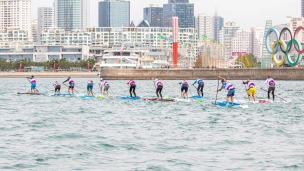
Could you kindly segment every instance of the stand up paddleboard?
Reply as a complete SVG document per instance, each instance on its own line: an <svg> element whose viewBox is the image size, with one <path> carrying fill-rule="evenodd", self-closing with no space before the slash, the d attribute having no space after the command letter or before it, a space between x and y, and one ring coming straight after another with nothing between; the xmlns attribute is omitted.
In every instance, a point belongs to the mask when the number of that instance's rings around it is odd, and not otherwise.
<svg viewBox="0 0 304 171"><path fill-rule="evenodd" d="M124 96L117 95L116 98L130 100L139 100L142 98L138 97Z"/></svg>
<svg viewBox="0 0 304 171"><path fill-rule="evenodd" d="M218 105L224 107L228 106L229 107L241 107L241 104L237 103L232 104L231 102L226 103L226 101L211 101L211 104L216 105Z"/></svg>
<svg viewBox="0 0 304 171"><path fill-rule="evenodd" d="M259 103L268 104L273 103L269 101L270 100L265 99L261 99L257 102Z"/></svg>
<svg viewBox="0 0 304 171"><path fill-rule="evenodd" d="M142 100L151 101L155 101L168 102L173 102L176 100L169 98L164 99L152 98L141 98Z"/></svg>
<svg viewBox="0 0 304 171"><path fill-rule="evenodd" d="M36 95L44 95L44 93L37 93L23 92L17 92L17 94L22 95L23 94Z"/></svg>
<svg viewBox="0 0 304 171"><path fill-rule="evenodd" d="M74 97L76 95L72 94L53 94L50 96L61 97Z"/></svg>
<svg viewBox="0 0 304 171"><path fill-rule="evenodd" d="M90 96L88 95L81 95L83 96L78 96L84 99L88 99L97 98L101 99L105 97L101 95Z"/></svg>
<svg viewBox="0 0 304 171"><path fill-rule="evenodd" d="M191 98L196 99L197 99L210 98L207 96L200 96L196 95L198 96L191 96Z"/></svg>

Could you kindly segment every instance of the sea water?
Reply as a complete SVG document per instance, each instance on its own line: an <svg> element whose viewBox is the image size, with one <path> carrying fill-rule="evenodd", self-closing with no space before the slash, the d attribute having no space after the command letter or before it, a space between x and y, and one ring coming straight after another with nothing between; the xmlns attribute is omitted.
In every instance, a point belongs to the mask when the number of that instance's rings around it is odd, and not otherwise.
<svg viewBox="0 0 304 171"><path fill-rule="evenodd" d="M217 80L205 81L204 94L209 97L202 102L193 101L189 103L180 101L172 103L155 101L137 101L117 99L113 95L129 95L127 81L109 81L110 85L109 97L102 99L84 99L77 97L53 97L49 96L54 90L52 83L56 81L62 82L66 79L45 78L37 78L37 89L47 95L17 95L17 92L25 92L29 90L30 86L27 79L1 79L0 92L0 170L111 170L217 170L304 170L304 103L303 82L297 81L277 81L275 94L288 102L284 103L277 98L275 103L269 104L247 103L247 97L245 88L241 81L229 81L236 86L237 102L247 105L247 109L211 105L210 102L216 98ZM139 97L156 97L155 88L152 81L137 81L136 93ZM179 98L180 94L180 81L163 81L164 85L163 97ZM77 94L86 94L86 78L75 78ZM267 94L263 90L257 89L257 99L267 99ZM224 100L227 92L223 89L218 95L218 100ZM93 91L99 95L98 83L95 83ZM189 94L196 95L195 89L191 84ZM61 93L67 93L67 87L62 85ZM262 85L265 81L255 81L258 88Z"/></svg>

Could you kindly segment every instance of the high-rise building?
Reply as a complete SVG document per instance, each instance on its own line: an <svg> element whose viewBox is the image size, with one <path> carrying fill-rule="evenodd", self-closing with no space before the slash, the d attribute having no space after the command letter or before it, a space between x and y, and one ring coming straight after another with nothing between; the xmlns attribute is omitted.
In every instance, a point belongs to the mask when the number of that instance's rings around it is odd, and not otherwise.
<svg viewBox="0 0 304 171"><path fill-rule="evenodd" d="M179 22L178 23L180 28L194 28L194 5L193 3L189 3L189 0L168 0L168 4L164 4L163 7L163 23L164 27L172 27L172 17L177 17L179 18Z"/></svg>
<svg viewBox="0 0 304 171"><path fill-rule="evenodd" d="M216 15L218 14L216 12L213 18L213 37L214 39L219 41L220 39L220 32L222 31L224 24L224 18L220 16Z"/></svg>
<svg viewBox="0 0 304 171"><path fill-rule="evenodd" d="M63 28L68 31L77 29L80 30L89 27L90 15L89 16L90 8L90 0L55 0L54 9L55 7L55 26L58 27Z"/></svg>
<svg viewBox="0 0 304 171"><path fill-rule="evenodd" d="M232 56L232 40L235 35L236 31L240 29L240 27L235 25L237 24L236 23L232 21L228 21L223 28L221 36L221 42L224 44L226 48L225 55L226 60L229 60Z"/></svg>
<svg viewBox="0 0 304 171"><path fill-rule="evenodd" d="M241 29L237 29L239 30L236 30L234 36L232 38L231 44L231 48L232 54L238 54L237 56L233 55L234 57L238 57L239 54L245 53L247 54L252 53L252 30Z"/></svg>
<svg viewBox="0 0 304 171"><path fill-rule="evenodd" d="M223 23L224 21L223 17L217 16L217 14L216 14L213 16L205 14L199 14L195 16L195 28L198 29L199 40L200 39L202 38L202 35L205 35L212 39L217 40L219 43L220 41L220 33L223 27Z"/></svg>
<svg viewBox="0 0 304 171"><path fill-rule="evenodd" d="M252 30L252 54L257 58L261 58L262 52L263 39L264 33L264 28L260 27L254 27L250 30Z"/></svg>
<svg viewBox="0 0 304 171"><path fill-rule="evenodd" d="M147 7L143 9L143 17L145 21L146 19L149 23L151 27L162 27L163 25L163 9L162 7L158 7L158 5L151 4L150 7Z"/></svg>
<svg viewBox="0 0 304 171"><path fill-rule="evenodd" d="M31 21L32 23L31 16L31 0L0 0L0 29L4 29L12 27L16 28L20 28L20 30L23 30L28 32L28 36L32 37L31 30Z"/></svg>
<svg viewBox="0 0 304 171"><path fill-rule="evenodd" d="M301 0L301 16L304 17L304 0Z"/></svg>
<svg viewBox="0 0 304 171"><path fill-rule="evenodd" d="M36 40L40 41L41 33L47 28L54 27L54 9L51 7L39 7L38 10L38 39Z"/></svg>
<svg viewBox="0 0 304 171"><path fill-rule="evenodd" d="M99 27L128 27L130 24L130 1L120 0L105 0L100 2L99 3Z"/></svg>
<svg viewBox="0 0 304 171"><path fill-rule="evenodd" d="M214 21L213 16L210 16L206 14L199 14L195 16L195 27L198 31L198 38L201 39L203 34L209 37L210 38L214 39Z"/></svg>
<svg viewBox="0 0 304 171"><path fill-rule="evenodd" d="M38 42L38 19L36 19L32 21L31 26L32 37L34 42Z"/></svg>

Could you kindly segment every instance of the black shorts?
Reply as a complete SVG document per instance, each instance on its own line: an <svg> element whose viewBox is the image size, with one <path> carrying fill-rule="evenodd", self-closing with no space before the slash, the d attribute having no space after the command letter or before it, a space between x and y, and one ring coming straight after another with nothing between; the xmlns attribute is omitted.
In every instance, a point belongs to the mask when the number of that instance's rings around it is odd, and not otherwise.
<svg viewBox="0 0 304 171"><path fill-rule="evenodd" d="M55 91L60 91L60 87L55 87Z"/></svg>
<svg viewBox="0 0 304 171"><path fill-rule="evenodd" d="M181 88L181 92L186 91L184 92L188 92L188 86L182 86Z"/></svg>
<svg viewBox="0 0 304 171"><path fill-rule="evenodd" d="M275 91L275 87L269 87L268 89L268 93L273 92Z"/></svg>
<svg viewBox="0 0 304 171"><path fill-rule="evenodd" d="M69 86L69 88L74 89L74 83L71 83Z"/></svg>

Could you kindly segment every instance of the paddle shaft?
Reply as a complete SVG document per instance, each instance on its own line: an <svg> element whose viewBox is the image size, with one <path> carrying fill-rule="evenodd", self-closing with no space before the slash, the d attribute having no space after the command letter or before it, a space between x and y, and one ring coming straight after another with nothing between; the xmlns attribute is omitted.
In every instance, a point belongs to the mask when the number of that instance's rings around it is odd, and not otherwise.
<svg viewBox="0 0 304 171"><path fill-rule="evenodd" d="M273 96L277 97L282 100L286 102L286 100L276 95ZM267 90L263 89L262 88L263 91L268 92Z"/></svg>
<svg viewBox="0 0 304 171"><path fill-rule="evenodd" d="M215 104L216 105L218 93L219 83L219 77L218 79L217 91L216 95Z"/></svg>
<svg viewBox="0 0 304 171"><path fill-rule="evenodd" d="M74 89L75 92L79 93L79 92ZM62 84L65 85L66 87L70 87L66 85L66 84Z"/></svg>

